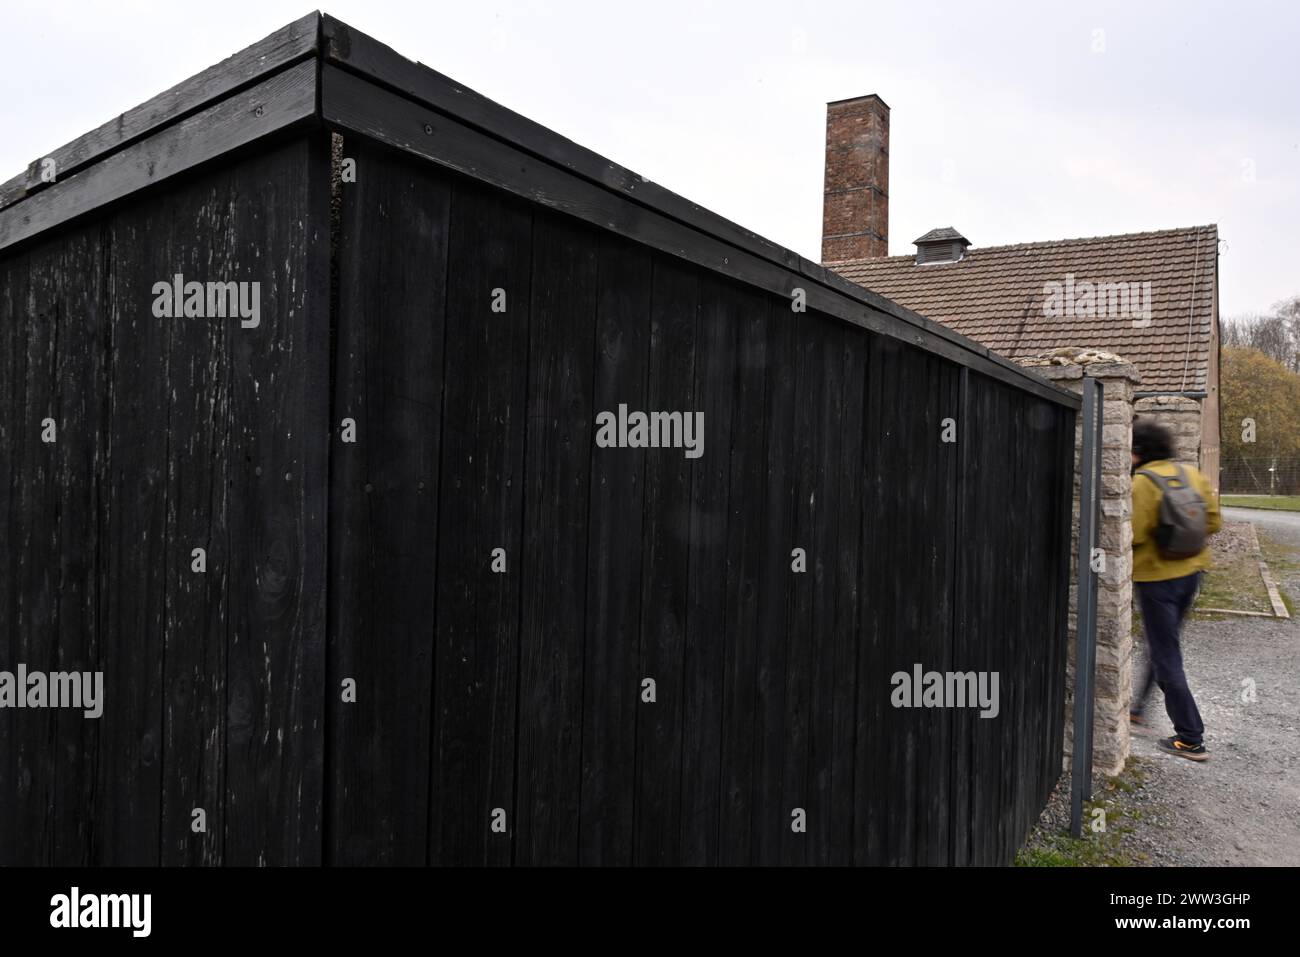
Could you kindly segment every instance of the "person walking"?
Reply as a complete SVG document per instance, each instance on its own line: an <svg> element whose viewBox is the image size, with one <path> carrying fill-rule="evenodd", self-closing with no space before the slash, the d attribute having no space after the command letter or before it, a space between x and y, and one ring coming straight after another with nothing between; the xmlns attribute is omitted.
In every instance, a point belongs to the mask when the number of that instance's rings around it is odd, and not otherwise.
<svg viewBox="0 0 1300 957"><path fill-rule="evenodd" d="M1168 429L1151 420L1138 420L1132 430L1133 483L1132 490L1133 574L1147 646L1146 672L1130 707L1131 724L1146 725L1143 710L1153 684L1158 684L1164 696L1165 707L1176 734L1157 743L1160 750L1195 761L1207 761L1209 754L1203 743L1204 725L1186 678L1180 641L1181 625L1196 596L1203 573L1211 566L1208 537L1221 527L1218 501L1208 480L1197 468L1173 461L1173 438Z"/></svg>

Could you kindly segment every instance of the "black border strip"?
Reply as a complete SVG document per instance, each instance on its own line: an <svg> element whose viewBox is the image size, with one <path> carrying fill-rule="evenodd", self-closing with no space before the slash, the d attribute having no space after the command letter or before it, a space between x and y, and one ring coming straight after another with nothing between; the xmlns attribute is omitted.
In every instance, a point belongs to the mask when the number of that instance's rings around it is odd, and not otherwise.
<svg viewBox="0 0 1300 957"><path fill-rule="evenodd" d="M309 58L319 58L321 26L321 14L313 12L281 28L259 41L122 114L115 119L32 161L26 170L0 185L0 210L15 205L52 186L41 180L41 166L45 159L54 159L58 178L62 179L202 110L214 102L239 92L257 83L261 78Z"/></svg>
<svg viewBox="0 0 1300 957"><path fill-rule="evenodd" d="M96 210L150 186L261 139L303 123L317 121L317 60L310 59L276 73L263 81L102 160L0 212L0 252L32 238L53 227Z"/></svg>

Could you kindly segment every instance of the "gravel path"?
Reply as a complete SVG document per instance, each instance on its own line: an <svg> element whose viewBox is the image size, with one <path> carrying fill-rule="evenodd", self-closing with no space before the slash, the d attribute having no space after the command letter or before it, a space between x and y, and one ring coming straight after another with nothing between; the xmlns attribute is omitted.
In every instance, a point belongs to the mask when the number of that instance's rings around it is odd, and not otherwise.
<svg viewBox="0 0 1300 957"><path fill-rule="evenodd" d="M1300 865L1300 673L1300 619L1233 619L1221 621L1191 620L1185 627L1183 642L1186 673L1205 722L1210 761L1199 764L1163 754L1154 746L1157 738L1173 734L1157 688L1146 710L1152 725L1133 734L1133 754L1149 759L1143 799L1161 804L1172 814L1172 828L1153 820L1133 836L1166 842L1171 864L1222 864ZM1258 530L1291 547L1300 559L1300 513L1224 508L1225 519L1254 522ZM1300 572L1275 573L1284 591L1300 596ZM1135 653L1134 682L1141 673L1143 647ZM1246 699L1253 681L1254 701Z"/></svg>
<svg viewBox="0 0 1300 957"><path fill-rule="evenodd" d="M1238 618L1188 621L1183 634L1184 667L1205 723L1209 761L1198 764L1159 752L1154 742L1173 733L1157 687L1147 705L1148 727L1133 729L1134 772L1126 772L1124 787L1114 788L1099 779L1093 790L1118 810L1126 830L1110 844L1111 862L1175 865L1300 865L1300 616L1292 619ZM1254 522L1261 533L1293 549L1294 561L1300 561L1300 513L1224 508L1225 519ZM1041 818L1038 831L1059 834L1068 820L1068 773ZM1300 571L1272 569L1283 591L1300 598ZM1145 649L1139 639L1133 658L1134 684L1142 673Z"/></svg>

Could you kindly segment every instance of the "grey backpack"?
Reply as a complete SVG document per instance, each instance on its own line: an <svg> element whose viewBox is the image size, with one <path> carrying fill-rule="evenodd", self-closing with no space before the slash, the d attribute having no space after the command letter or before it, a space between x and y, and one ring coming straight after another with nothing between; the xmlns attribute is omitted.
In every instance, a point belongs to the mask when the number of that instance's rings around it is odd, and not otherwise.
<svg viewBox="0 0 1300 957"><path fill-rule="evenodd" d="M1159 509L1159 518L1154 537L1158 553L1165 559L1176 560L1194 557L1205 548L1207 539L1207 517L1205 500L1190 482L1182 465L1176 465L1177 472L1175 476L1166 477L1148 469L1139 470L1137 474L1145 475L1155 483L1162 493Z"/></svg>

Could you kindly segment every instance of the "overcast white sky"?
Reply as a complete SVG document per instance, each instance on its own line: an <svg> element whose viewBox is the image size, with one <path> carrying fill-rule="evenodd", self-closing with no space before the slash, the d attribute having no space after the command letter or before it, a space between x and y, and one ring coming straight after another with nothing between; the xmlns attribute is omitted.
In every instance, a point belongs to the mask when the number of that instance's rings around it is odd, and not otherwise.
<svg viewBox="0 0 1300 957"><path fill-rule="evenodd" d="M457 3L335 0L324 10L499 102L809 258L819 259L825 102L875 91L892 107L890 254L912 253L911 240L933 227L953 225L979 246L1218 223L1221 239L1221 309L1226 316L1260 309L1300 291L1300 8L1296 2L948 2L665 0L638 3L481 0ZM0 180L17 173L33 160L310 11L306 0L223 0L219 4L130 0L100 3L4 0L5 54L0 59Z"/></svg>

